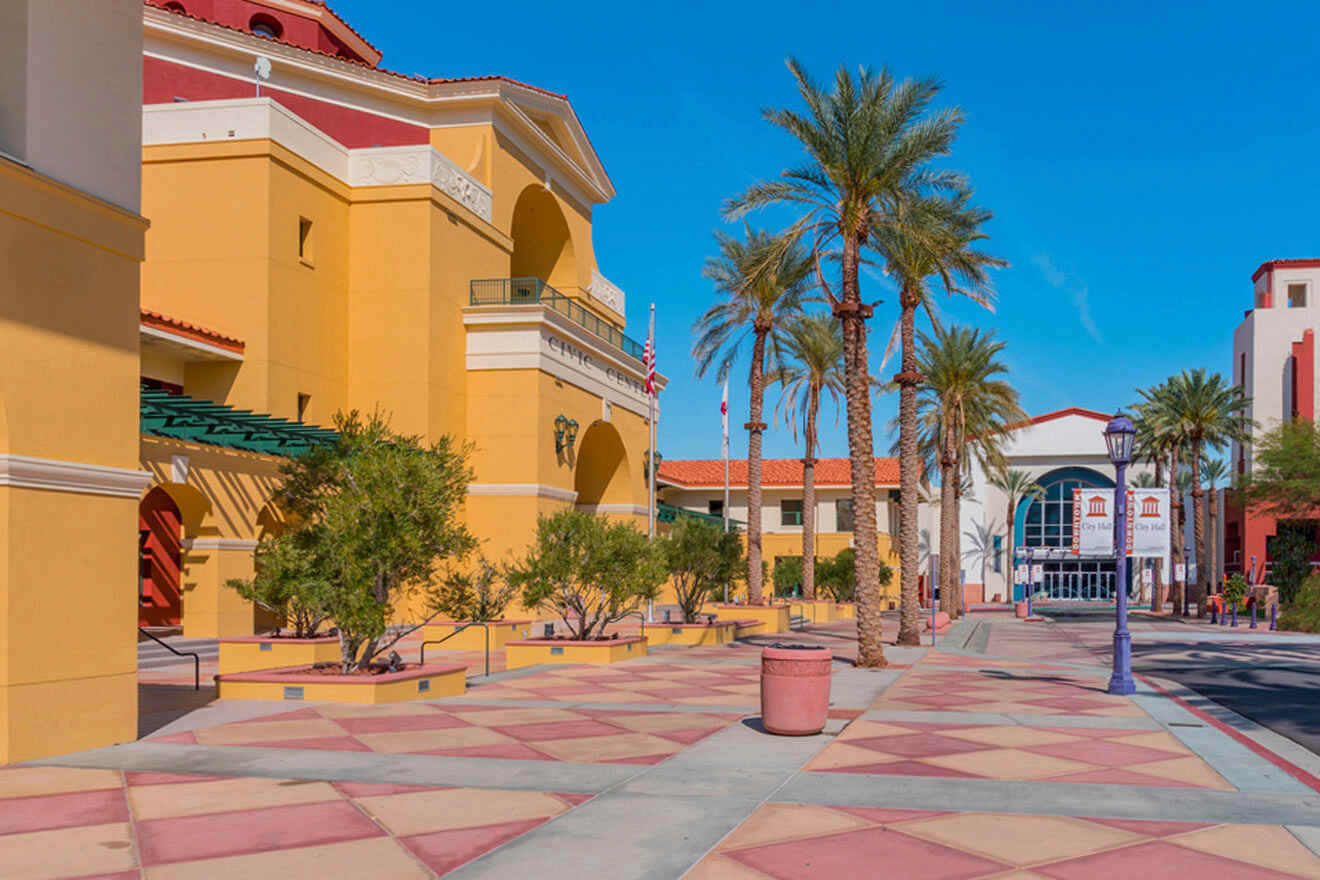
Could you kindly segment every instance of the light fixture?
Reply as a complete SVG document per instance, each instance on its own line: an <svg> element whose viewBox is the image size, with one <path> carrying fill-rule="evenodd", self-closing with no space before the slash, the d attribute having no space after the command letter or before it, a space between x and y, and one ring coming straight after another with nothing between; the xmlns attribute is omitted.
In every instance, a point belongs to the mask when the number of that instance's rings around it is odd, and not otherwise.
<svg viewBox="0 0 1320 880"><path fill-rule="evenodd" d="M1116 467L1121 464L1126 465L1131 463L1136 430L1131 420L1124 414L1120 412L1107 424L1104 434L1110 460Z"/></svg>
<svg viewBox="0 0 1320 880"><path fill-rule="evenodd" d="M651 451L648 449L643 452L643 471L645 479L649 479L651 474L652 461L653 457ZM663 454L657 450L654 455L654 465L658 471L663 461Z"/></svg>
<svg viewBox="0 0 1320 880"><path fill-rule="evenodd" d="M556 452L562 452L566 449L571 448L575 442L579 426L577 421L560 414L554 421Z"/></svg>

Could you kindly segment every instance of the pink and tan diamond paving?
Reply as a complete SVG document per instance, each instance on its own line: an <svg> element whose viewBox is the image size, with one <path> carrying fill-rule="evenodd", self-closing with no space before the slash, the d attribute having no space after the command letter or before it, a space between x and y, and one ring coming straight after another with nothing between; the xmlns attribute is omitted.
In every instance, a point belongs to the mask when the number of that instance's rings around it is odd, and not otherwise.
<svg viewBox="0 0 1320 880"><path fill-rule="evenodd" d="M219 702L160 716L170 723L136 743L0 771L0 878L298 878L361 874L382 877L620 877L749 880L889 876L905 878L1077 878L1320 878L1320 779L1145 682L1133 698L1108 695L1103 661L1060 627L974 613L933 648L888 648L888 669L859 671L846 660L835 663L829 727L817 737L780 738L763 733L758 722L758 643L667 651L612 666L559 666L477 676L464 697L376 706ZM777 639L837 645L855 636L834 624ZM977 626L988 654L966 648Z"/></svg>

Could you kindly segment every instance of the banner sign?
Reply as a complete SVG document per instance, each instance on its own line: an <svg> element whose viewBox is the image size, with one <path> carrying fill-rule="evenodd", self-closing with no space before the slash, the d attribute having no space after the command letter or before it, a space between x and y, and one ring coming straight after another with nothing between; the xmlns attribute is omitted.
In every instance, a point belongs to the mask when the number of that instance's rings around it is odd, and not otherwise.
<svg viewBox="0 0 1320 880"><path fill-rule="evenodd" d="M1166 489L1128 489L1125 544L1127 556L1163 558L1168 555L1170 543L1170 491ZM1073 489L1072 554L1083 556L1111 556L1115 553L1113 535L1115 526L1114 489Z"/></svg>
<svg viewBox="0 0 1320 880"><path fill-rule="evenodd" d="M1031 567L1031 584L1040 584L1043 580L1043 564L1039 563L1034 563Z"/></svg>
<svg viewBox="0 0 1320 880"><path fill-rule="evenodd" d="M1128 552L1129 556L1162 558L1168 555L1170 547L1170 489L1136 488L1128 492L1128 515L1129 533Z"/></svg>
<svg viewBox="0 0 1320 880"><path fill-rule="evenodd" d="M1073 491L1072 554L1084 556L1111 556L1113 552L1114 512L1113 507L1114 491L1103 489L1079 489Z"/></svg>
<svg viewBox="0 0 1320 880"><path fill-rule="evenodd" d="M1027 582L1028 574L1028 569L1026 564L1019 564L1015 567L1014 582L1018 584L1024 584Z"/></svg>
<svg viewBox="0 0 1320 880"><path fill-rule="evenodd" d="M1174 578L1175 582L1185 582L1186 578L1186 565L1180 562L1175 564L1174 569Z"/></svg>

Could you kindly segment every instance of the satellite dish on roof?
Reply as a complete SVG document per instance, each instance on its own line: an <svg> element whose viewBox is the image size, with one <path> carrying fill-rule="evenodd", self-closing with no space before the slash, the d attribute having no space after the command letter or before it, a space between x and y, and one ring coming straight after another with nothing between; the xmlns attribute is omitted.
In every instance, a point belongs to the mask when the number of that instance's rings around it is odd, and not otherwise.
<svg viewBox="0 0 1320 880"><path fill-rule="evenodd" d="M272 67L270 59L264 56L258 56L254 64L254 69L257 77L256 92L257 97L260 97L260 90L262 81L268 80L270 76Z"/></svg>

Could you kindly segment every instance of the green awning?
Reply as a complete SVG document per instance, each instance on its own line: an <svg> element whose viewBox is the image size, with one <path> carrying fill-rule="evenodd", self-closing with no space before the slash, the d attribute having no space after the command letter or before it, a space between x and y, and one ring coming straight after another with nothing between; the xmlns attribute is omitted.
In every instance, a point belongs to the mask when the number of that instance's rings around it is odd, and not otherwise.
<svg viewBox="0 0 1320 880"><path fill-rule="evenodd" d="M334 442L338 435L332 430L290 421L143 386L140 390L140 430L142 434L269 455L292 457L308 450L314 445Z"/></svg>

